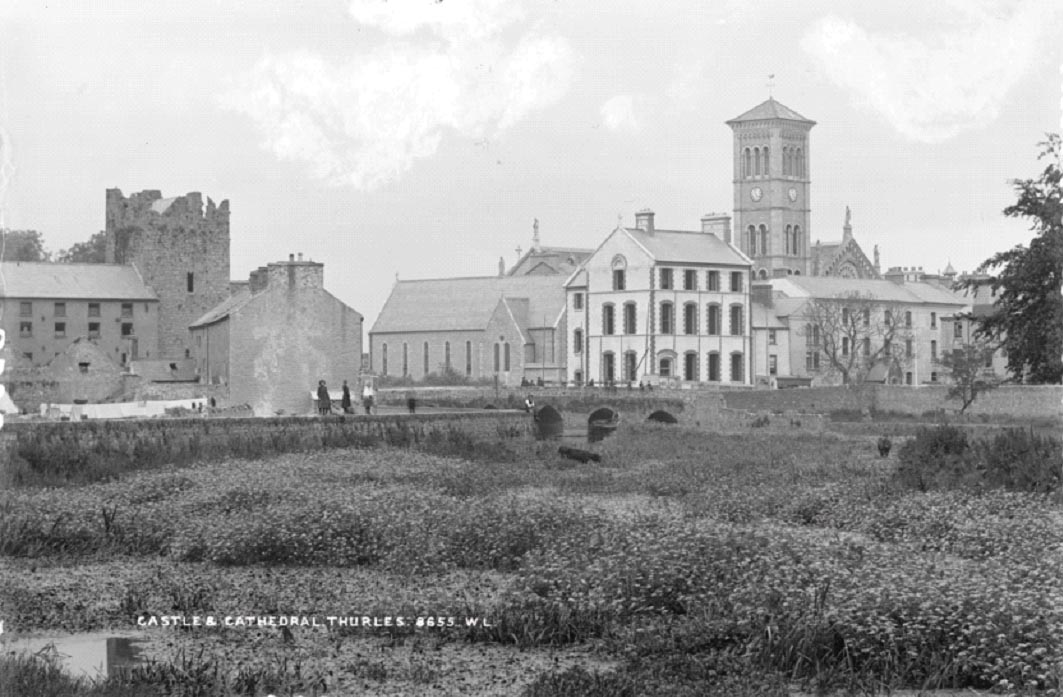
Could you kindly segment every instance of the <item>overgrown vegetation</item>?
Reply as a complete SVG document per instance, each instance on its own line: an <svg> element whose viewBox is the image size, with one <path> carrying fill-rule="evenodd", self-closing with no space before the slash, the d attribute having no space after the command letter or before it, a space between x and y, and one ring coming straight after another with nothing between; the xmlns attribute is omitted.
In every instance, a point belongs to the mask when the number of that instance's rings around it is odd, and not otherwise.
<svg viewBox="0 0 1063 697"><path fill-rule="evenodd" d="M436 614L490 618L489 626L461 627L432 635L410 629L377 632L374 658L335 659L335 652L367 635L363 630L295 631L291 645L265 633L175 633L173 651L198 647L204 655L169 654L190 694L248 694L266 689L340 692L368 682L406 681L418 695L454 676L443 663L384 664L387 647L432 645L466 653L520 646L526 661L547 648L597 647L600 663L540 664L537 677L507 691L532 696L595 695L783 695L794 680L812 688L954 687L1059 690L1063 660L1063 598L1058 581L1063 544L1059 505L1005 464L1057 457L1059 445L1018 431L985 442L943 429L904 444L900 461L880 458L876 440L830 435L773 435L760 428L738 436L714 435L670 425L629 425L596 447L603 463L562 468L546 448L540 461L456 460L407 449L349 450L317 452L123 475L121 481L0 494L0 551L11 565L59 564L53 581L1 571L0 615L22 628L108 626L143 611L296 614ZM981 486L931 476L926 491L911 491L899 470L921 460L989 462ZM106 570L90 604L75 562Z"/></svg>
<svg viewBox="0 0 1063 697"><path fill-rule="evenodd" d="M962 487L980 489L993 488L1038 493L1059 492L1063 474L1063 446L1059 439L1037 434L1031 429L1006 429L994 436L969 442L966 432L948 424L932 428L920 428L913 439L906 442L899 452L898 478L905 486L921 491Z"/></svg>

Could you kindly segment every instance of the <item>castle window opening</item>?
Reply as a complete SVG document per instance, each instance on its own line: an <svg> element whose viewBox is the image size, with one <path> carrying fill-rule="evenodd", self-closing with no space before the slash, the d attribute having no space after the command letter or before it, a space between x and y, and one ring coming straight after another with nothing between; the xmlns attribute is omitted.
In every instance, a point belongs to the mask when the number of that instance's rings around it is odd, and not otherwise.
<svg viewBox="0 0 1063 697"><path fill-rule="evenodd" d="M33 323L30 321L21 321L20 324L20 337L33 337L33 332L32 327Z"/></svg>
<svg viewBox="0 0 1063 697"><path fill-rule="evenodd" d="M133 323L122 323L121 328L121 336L128 337L133 335Z"/></svg>
<svg viewBox="0 0 1063 697"><path fill-rule="evenodd" d="M79 362L78 365L80 373L86 374L89 372L89 368L90 362Z"/></svg>
<svg viewBox="0 0 1063 697"><path fill-rule="evenodd" d="M126 318L133 316L133 303L121 303L121 317Z"/></svg>
<svg viewBox="0 0 1063 697"><path fill-rule="evenodd" d="M55 317L66 317L66 302L56 302L54 305L54 313Z"/></svg>
<svg viewBox="0 0 1063 697"><path fill-rule="evenodd" d="M88 303L88 317L100 317L100 303Z"/></svg>
<svg viewBox="0 0 1063 697"><path fill-rule="evenodd" d="M96 339L100 338L100 323L96 322L88 323L88 337L91 339Z"/></svg>
<svg viewBox="0 0 1063 697"><path fill-rule="evenodd" d="M187 292L191 293L194 292L194 272L187 272L186 278Z"/></svg>
<svg viewBox="0 0 1063 697"><path fill-rule="evenodd" d="M578 354L582 353L583 337L583 330L579 328L575 328L573 336L573 353Z"/></svg>
<svg viewBox="0 0 1063 697"><path fill-rule="evenodd" d="M61 338L66 336L65 322L55 322L55 337Z"/></svg>

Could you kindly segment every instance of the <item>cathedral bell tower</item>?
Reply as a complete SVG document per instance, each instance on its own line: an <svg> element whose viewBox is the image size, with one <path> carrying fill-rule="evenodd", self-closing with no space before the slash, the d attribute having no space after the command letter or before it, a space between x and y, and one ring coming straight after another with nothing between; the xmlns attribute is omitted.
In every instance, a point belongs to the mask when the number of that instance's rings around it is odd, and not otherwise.
<svg viewBox="0 0 1063 697"><path fill-rule="evenodd" d="M810 274L810 194L809 135L814 123L770 97L758 106L727 122L733 131L734 153L734 228L736 241L741 251L752 259L756 279L796 274Z"/></svg>

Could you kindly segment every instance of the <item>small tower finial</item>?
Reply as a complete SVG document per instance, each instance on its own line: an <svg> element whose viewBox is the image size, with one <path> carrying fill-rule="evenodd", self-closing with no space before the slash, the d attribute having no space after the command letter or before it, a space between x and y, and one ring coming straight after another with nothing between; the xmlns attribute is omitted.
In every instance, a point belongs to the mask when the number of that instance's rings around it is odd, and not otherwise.
<svg viewBox="0 0 1063 697"><path fill-rule="evenodd" d="M773 92L775 74L770 74L768 77L768 81L767 85L769 93L769 99L773 99L772 90Z"/></svg>
<svg viewBox="0 0 1063 697"><path fill-rule="evenodd" d="M539 222L537 218L535 218L533 224L533 251L538 252L540 249Z"/></svg>
<svg viewBox="0 0 1063 697"><path fill-rule="evenodd" d="M617 228L622 228L623 226L623 214L618 212L617 217Z"/></svg>

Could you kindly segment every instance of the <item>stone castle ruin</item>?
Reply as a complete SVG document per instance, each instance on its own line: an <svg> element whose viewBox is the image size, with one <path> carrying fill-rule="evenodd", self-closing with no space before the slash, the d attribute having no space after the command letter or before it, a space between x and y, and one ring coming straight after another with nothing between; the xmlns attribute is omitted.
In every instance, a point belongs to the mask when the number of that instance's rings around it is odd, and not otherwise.
<svg viewBox="0 0 1063 697"><path fill-rule="evenodd" d="M230 293L230 236L228 199L217 205L208 197L204 207L201 193L193 192L181 197L163 198L159 190L147 190L125 197L119 189L108 189L106 193L106 211L107 263L133 264L146 284L159 295L157 346L140 346L138 350L163 359L185 359L192 355L191 338L188 327L201 316L228 298Z"/></svg>

